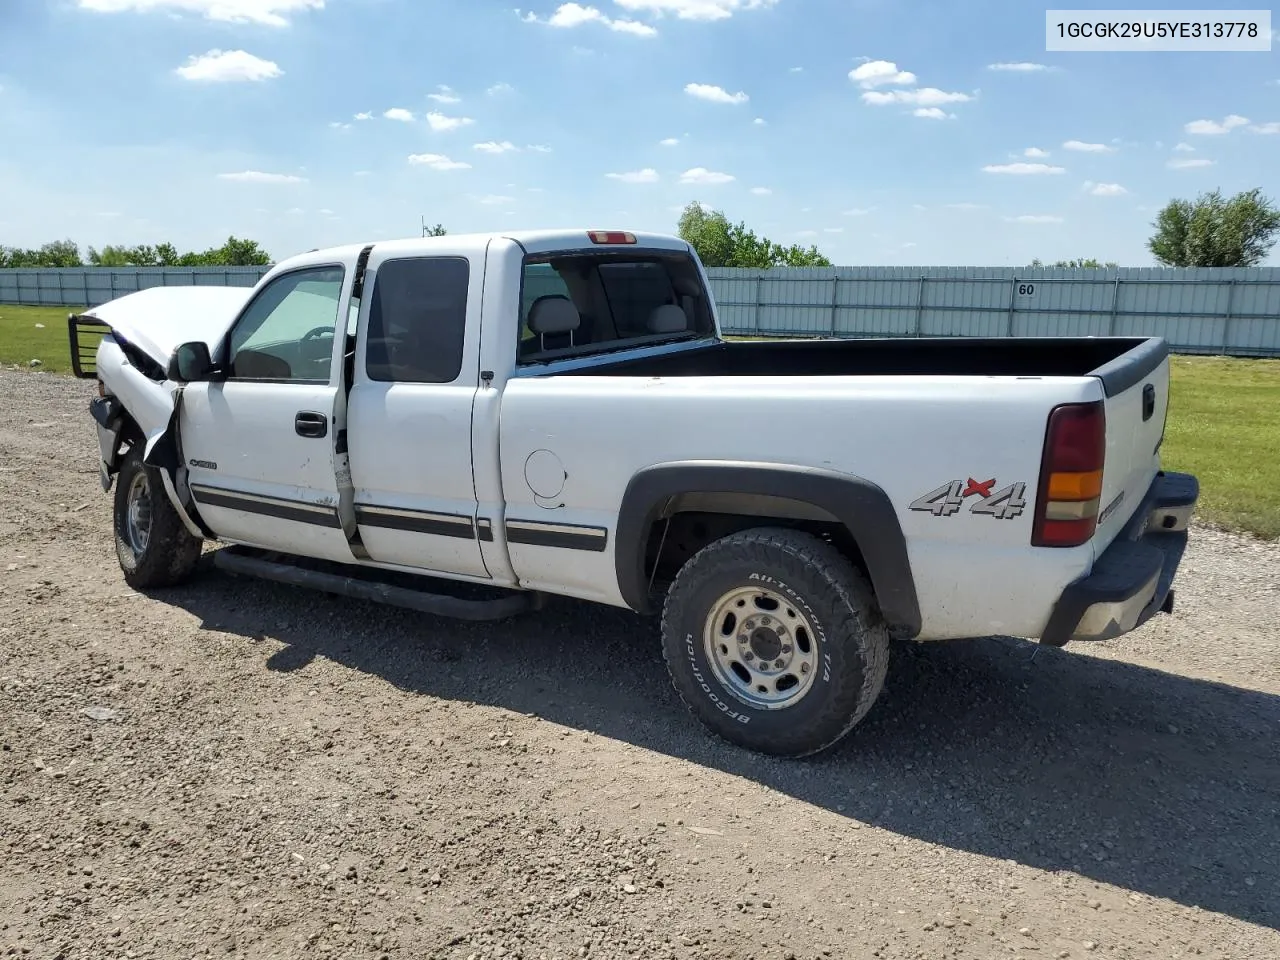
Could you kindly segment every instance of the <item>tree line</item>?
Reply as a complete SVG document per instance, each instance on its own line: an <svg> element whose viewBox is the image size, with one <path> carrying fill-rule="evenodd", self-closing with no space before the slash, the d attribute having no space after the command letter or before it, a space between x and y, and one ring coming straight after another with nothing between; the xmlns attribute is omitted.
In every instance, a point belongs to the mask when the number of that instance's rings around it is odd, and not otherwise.
<svg viewBox="0 0 1280 960"><path fill-rule="evenodd" d="M1158 213L1147 247L1159 265L1179 267L1228 267L1255 266L1265 260L1280 229L1280 209L1257 188L1226 198L1217 190L1200 194L1195 200L1173 199ZM70 240L54 241L32 250L0 246L0 268L80 267L267 266L273 259L256 241L231 236L220 246L200 252L179 252L173 244L89 247L83 257L77 244ZM780 266L829 267L833 263L814 246L784 245L758 235L742 221L733 224L724 212L693 202L683 209L676 228L680 237L691 244L705 266L763 269ZM1102 263L1091 257L1049 263L1053 267L1100 268L1118 266L1115 262ZM428 227L423 223L423 236L444 236L447 232L441 223ZM1031 267L1046 266L1040 259L1033 259Z"/></svg>
<svg viewBox="0 0 1280 960"><path fill-rule="evenodd" d="M272 257L255 241L231 236L220 246L201 251L180 252L173 244L166 242L153 245L120 246L108 245L99 250L89 245L83 257L78 244L71 240L52 241L34 249L0 246L0 268L116 267L266 266L272 263Z"/></svg>
<svg viewBox="0 0 1280 960"><path fill-rule="evenodd" d="M1246 267L1259 265L1269 253L1280 230L1280 209L1257 188L1224 198L1219 190L1203 193L1194 200L1173 199L1158 213L1147 247L1159 265L1177 267ZM815 247L783 246L757 235L742 222L731 223L724 213L693 202L683 209L678 226L679 235L693 246L706 267L747 267L759 269L781 266L830 266L832 262ZM1107 268L1119 266L1115 261L1101 262L1092 257L1056 261L1047 266L1065 268ZM1046 266L1039 258L1030 261L1033 268Z"/></svg>

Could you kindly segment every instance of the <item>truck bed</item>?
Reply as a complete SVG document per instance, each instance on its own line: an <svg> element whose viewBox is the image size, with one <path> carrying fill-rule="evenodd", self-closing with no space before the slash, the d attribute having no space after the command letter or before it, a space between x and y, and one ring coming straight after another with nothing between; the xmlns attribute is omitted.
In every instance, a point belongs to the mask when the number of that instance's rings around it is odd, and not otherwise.
<svg viewBox="0 0 1280 960"><path fill-rule="evenodd" d="M1060 377L1099 376L1109 396L1122 391L1161 362L1167 354L1165 342L1157 338L944 338L829 339L729 341L697 346L661 354L586 364L573 370L556 370L558 374L685 377L718 376L966 375L981 376Z"/></svg>

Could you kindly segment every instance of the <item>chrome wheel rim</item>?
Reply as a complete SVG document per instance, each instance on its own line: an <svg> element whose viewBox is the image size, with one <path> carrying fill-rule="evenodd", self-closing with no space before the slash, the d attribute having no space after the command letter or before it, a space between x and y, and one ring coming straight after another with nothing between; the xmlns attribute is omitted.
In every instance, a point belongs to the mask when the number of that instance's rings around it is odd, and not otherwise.
<svg viewBox="0 0 1280 960"><path fill-rule="evenodd" d="M131 551L135 557L140 557L146 550L151 532L152 512L151 490L147 474L142 470L134 475L127 493L124 529L125 538Z"/></svg>
<svg viewBox="0 0 1280 960"><path fill-rule="evenodd" d="M753 586L737 588L724 594L712 605L704 626L704 652L715 676L737 699L755 708L774 710L792 707L811 691L818 668L818 636L808 618L791 601L769 589Z"/></svg>

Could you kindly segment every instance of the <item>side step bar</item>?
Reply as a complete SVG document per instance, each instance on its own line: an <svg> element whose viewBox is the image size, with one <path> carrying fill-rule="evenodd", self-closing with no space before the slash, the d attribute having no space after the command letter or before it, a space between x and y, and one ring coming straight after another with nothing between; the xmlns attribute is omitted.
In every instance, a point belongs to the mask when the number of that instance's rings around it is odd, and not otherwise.
<svg viewBox="0 0 1280 960"><path fill-rule="evenodd" d="M408 609L449 618L474 621L500 620L543 608L544 595L537 592L510 591L496 597L474 598L449 595L325 570L310 569L297 563L274 559L237 547L226 547L213 553L215 566L228 572ZM381 572L367 568L355 568L362 574Z"/></svg>

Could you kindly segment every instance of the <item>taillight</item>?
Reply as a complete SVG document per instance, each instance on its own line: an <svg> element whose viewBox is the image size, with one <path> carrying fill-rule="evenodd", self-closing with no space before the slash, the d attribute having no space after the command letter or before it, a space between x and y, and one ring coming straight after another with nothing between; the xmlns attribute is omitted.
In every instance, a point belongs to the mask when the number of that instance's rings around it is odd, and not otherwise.
<svg viewBox="0 0 1280 960"><path fill-rule="evenodd" d="M637 241L635 235L629 232L615 231L600 231L589 231L588 235L592 242L596 244L635 244Z"/></svg>
<svg viewBox="0 0 1280 960"><path fill-rule="evenodd" d="M1070 547L1086 543L1095 532L1100 504L1106 445L1105 434L1105 409L1103 401L1059 405L1052 411L1048 420L1032 539L1033 546Z"/></svg>

